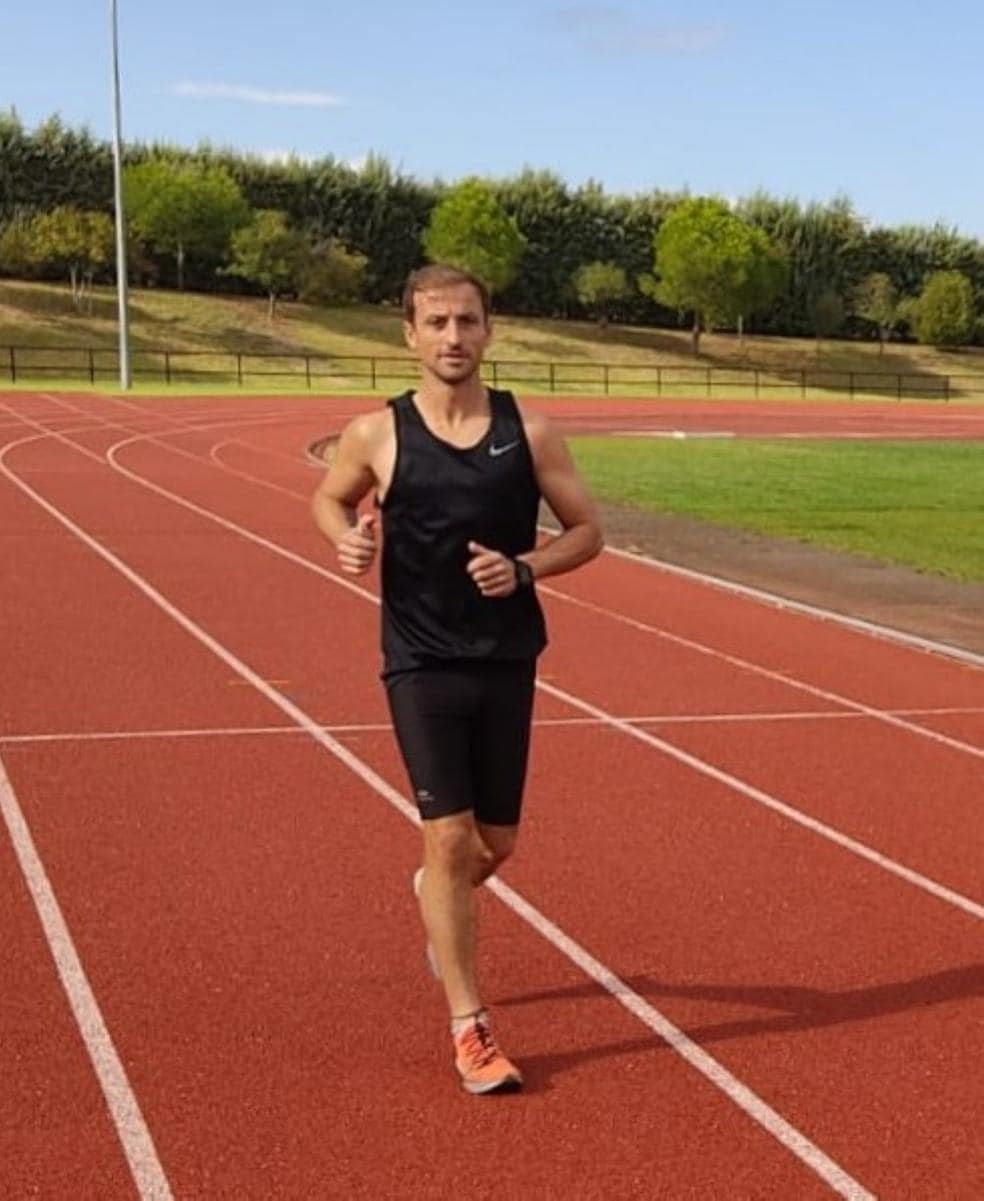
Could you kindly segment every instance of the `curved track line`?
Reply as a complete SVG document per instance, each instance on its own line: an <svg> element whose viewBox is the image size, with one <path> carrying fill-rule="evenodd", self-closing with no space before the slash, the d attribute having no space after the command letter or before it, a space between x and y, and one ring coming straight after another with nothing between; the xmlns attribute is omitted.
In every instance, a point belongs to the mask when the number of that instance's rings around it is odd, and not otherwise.
<svg viewBox="0 0 984 1201"><path fill-rule="evenodd" d="M745 797L782 815L848 851L917 887L932 896L976 917L984 917L984 906L864 844L729 773L724 772L710 764L643 731L637 730L620 719L565 692L562 696L575 707L597 716L606 724L642 741L735 790ZM136 435L109 448L105 455L110 466L126 477L171 501L216 523L233 533L280 556L378 606L380 602L377 595L315 563L160 486L123 467L115 459L116 452L142 436ZM6 450L0 456L0 469L15 478L3 462ZM551 687L539 679L536 686L547 693ZM96 458L86 448L77 448Z"/></svg>
<svg viewBox="0 0 984 1201"><path fill-rule="evenodd" d="M605 546L604 552L648 567L684 577L721 590L731 592L765 605L803 613L816 618L842 625L871 636L958 660L972 666L984 668L984 655L947 643L922 637L881 624L843 614L762 589L689 568L650 556L642 556L615 547ZM146 411L115 397L104 397L114 403L141 413ZM45 397L58 403L67 403L52 394L42 393ZM308 451L305 457L314 465L320 465ZM236 472L244 478L250 478L261 484L261 479ZM541 526L546 532L557 533L556 529L546 526Z"/></svg>
<svg viewBox="0 0 984 1201"><path fill-rule="evenodd" d="M974 745L835 692L812 685L795 677L774 670L630 617L612 609L582 600L554 586L538 585L540 592L650 634L700 654L726 662L733 666L839 705L860 714L984 760L984 748ZM112 452L138 441L150 441L206 465L210 463L229 474L304 502L308 499L290 489L228 466L210 452L208 460L199 455L163 441L158 435L138 434L111 448L106 458L118 469L128 473ZM133 434L132 428L107 420L105 425ZM157 487L143 477L131 473L131 477L151 487ZM217 445L228 445L236 440L228 439Z"/></svg>
<svg viewBox="0 0 984 1201"><path fill-rule="evenodd" d="M0 808L22 873L30 893L61 983L99 1084L141 1201L172 1201L173 1196L152 1138L81 961L57 899L4 766L0 758Z"/></svg>
<svg viewBox="0 0 984 1201"><path fill-rule="evenodd" d="M498 898L671 1047L745 1113L836 1192L850 1201L875 1201L875 1197L795 1127L679 1029L660 1012L514 890L495 878L487 884ZM415 807L364 762L326 732L304 710L292 702L165 597L129 565L32 488L5 465L6 450L0 456L0 469L13 483L180 626L251 685L411 822L420 824Z"/></svg>

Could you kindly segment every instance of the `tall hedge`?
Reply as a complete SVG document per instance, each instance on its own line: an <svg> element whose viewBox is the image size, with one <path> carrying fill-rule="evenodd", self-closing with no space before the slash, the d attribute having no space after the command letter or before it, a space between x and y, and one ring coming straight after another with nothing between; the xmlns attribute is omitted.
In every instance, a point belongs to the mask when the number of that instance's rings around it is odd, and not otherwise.
<svg viewBox="0 0 984 1201"><path fill-rule="evenodd" d="M379 157L356 169L330 156L314 161L267 162L255 156L206 145L193 148L132 143L125 146L124 160L134 164L154 155L226 166L252 208L285 211L292 225L321 241L331 239L367 256L367 297L373 301L396 301L407 272L424 261L421 236L446 186L438 182L422 182L400 173ZM761 226L788 258L789 274L786 289L750 326L762 332L809 334L818 297L833 291L849 306L862 279L874 272L887 273L903 298L917 295L934 271L958 270L971 281L977 313L984 311L984 244L942 226L885 228L867 224L843 198L827 204L805 204L759 194L742 201L735 210L753 225ZM660 190L634 196L608 195L596 182L574 188L547 171L525 170L511 178L490 181L502 206L516 221L528 244L518 276L496 301L500 311L551 317L587 317L571 283L577 270L586 263L605 260L623 268L630 283L653 271L653 239L665 214L680 197ZM0 115L0 224L60 205L112 212L112 163L110 146L84 129L72 130L54 116L28 131L13 111ZM636 290L618 306L618 319L640 323L673 323L681 318ZM236 286L210 269L189 270L188 287L205 289ZM849 310L847 331L877 336L873 323ZM152 255L144 267L166 285L171 277L167 263Z"/></svg>

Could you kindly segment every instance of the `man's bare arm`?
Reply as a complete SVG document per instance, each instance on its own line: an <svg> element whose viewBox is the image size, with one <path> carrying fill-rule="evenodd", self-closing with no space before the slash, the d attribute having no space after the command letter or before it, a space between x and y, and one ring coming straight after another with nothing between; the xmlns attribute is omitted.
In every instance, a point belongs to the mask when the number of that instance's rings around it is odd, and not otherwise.
<svg viewBox="0 0 984 1201"><path fill-rule="evenodd" d="M357 518L357 506L377 482L372 466L373 436L378 415L374 414L357 418L346 427L341 436L333 459L312 500L312 515L319 530L335 545L341 569L349 574L362 574L373 564L376 548L372 517Z"/></svg>
<svg viewBox="0 0 984 1201"><path fill-rule="evenodd" d="M594 501L574 464L564 440L554 426L542 416L527 418L527 434L533 455L536 477L542 494L563 527L563 532L520 557L530 565L536 578L568 572L598 555L604 544L602 527Z"/></svg>

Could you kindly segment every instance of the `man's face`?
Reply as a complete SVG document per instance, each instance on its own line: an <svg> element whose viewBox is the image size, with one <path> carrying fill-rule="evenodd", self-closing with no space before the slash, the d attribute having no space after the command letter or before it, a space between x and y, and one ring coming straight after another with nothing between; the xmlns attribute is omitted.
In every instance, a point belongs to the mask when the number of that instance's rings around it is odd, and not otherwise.
<svg viewBox="0 0 984 1201"><path fill-rule="evenodd" d="M448 384L464 383L479 371L483 354L492 334L491 323L486 320L479 294L471 284L459 284L416 292L414 299L414 322L403 322L407 344L417 355L425 372Z"/></svg>

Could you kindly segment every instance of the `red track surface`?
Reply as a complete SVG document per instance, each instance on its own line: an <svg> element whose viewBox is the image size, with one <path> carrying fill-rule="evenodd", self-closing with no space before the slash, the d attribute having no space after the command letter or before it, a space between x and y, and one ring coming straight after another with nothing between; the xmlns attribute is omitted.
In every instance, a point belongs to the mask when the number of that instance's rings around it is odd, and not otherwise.
<svg viewBox="0 0 984 1201"><path fill-rule="evenodd" d="M518 1098L467 1099L452 1081L441 1000L422 966L420 932L408 888L419 836L395 806L405 782L385 723L372 592L343 587L306 514L317 475L303 449L359 404L318 400L136 402L18 394L0 402L4 655L0 692L0 752L7 771L0 848L2 1042L0 1046L0 1196L9 1197L333 1198L337 1197L802 1198L833 1196L980 1200L984 1193L981 919L984 915L984 674L979 667L872 637L610 555L543 590L554 642L544 659L525 838L497 896L482 898L487 989L506 1046L523 1063L530 1087ZM113 1054L79 1015L79 977L60 982L49 940L63 964L75 953L121 1068L122 1089L104 1101L96 1076ZM886 408L739 406L730 415L863 429ZM60 906L68 948L39 918L27 884ZM577 401L552 406L581 427L610 417ZM615 413L619 429L664 419L630 402ZM672 422L722 417L703 403L673 410ZM931 410L952 437L956 409Z"/></svg>

